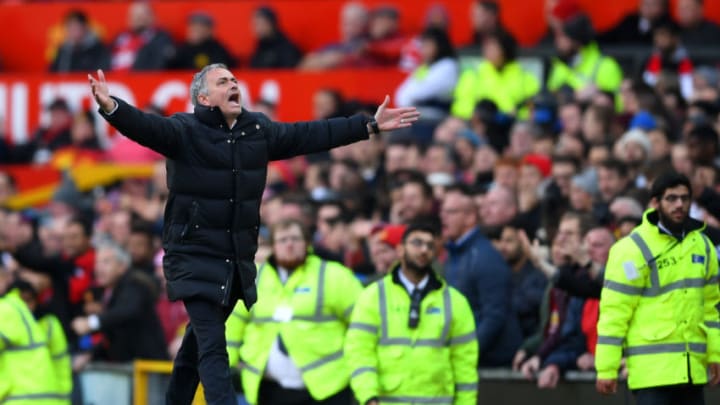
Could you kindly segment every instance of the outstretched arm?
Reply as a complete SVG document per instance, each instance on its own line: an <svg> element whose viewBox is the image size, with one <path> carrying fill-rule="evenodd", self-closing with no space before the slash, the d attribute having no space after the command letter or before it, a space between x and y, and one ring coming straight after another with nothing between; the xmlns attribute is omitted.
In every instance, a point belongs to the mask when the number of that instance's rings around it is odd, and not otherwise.
<svg viewBox="0 0 720 405"><path fill-rule="evenodd" d="M96 78L88 73L88 78L93 96L100 107L100 113L109 123L127 137L168 157L173 157L180 148L180 135L183 129L180 120L162 117L154 114L147 114L119 99L110 95L103 70L98 69Z"/></svg>

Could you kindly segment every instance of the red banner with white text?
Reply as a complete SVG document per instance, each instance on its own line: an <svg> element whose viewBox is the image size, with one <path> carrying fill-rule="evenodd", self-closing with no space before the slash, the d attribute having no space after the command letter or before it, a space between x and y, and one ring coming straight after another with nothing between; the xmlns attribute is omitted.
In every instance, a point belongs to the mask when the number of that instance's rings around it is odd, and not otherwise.
<svg viewBox="0 0 720 405"><path fill-rule="evenodd" d="M364 102L380 104L385 94L392 95L404 77L404 73L396 69L366 69L362 70L340 70L318 73L287 71L234 71L238 78L244 105L253 110L253 104L263 95L273 97L277 104L277 119L283 121L312 120L312 97L316 91L326 88L336 89L347 99L356 99ZM24 143L35 129L47 119L44 107L57 97L64 98L73 110L97 109L90 93L87 77L83 75L60 76L47 74L6 74L0 76L0 117L7 140L11 143ZM193 110L188 95L193 72L139 74L115 74L106 74L111 93L140 108L153 104L170 113ZM100 137L114 135L103 120L96 120L97 129Z"/></svg>

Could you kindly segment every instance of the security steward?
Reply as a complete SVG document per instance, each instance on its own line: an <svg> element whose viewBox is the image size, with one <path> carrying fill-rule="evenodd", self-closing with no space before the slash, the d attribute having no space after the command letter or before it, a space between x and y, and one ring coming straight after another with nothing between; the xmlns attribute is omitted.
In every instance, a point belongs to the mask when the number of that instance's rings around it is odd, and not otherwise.
<svg viewBox="0 0 720 405"><path fill-rule="evenodd" d="M242 303L236 306L226 325L226 337L231 366L240 366L242 386L245 397L249 403L263 405L309 405L313 404L336 405L349 405L353 399L349 386L350 372L343 354L343 344L352 308L363 286L350 270L339 263L326 261L309 252L310 236L299 220L284 220L271 227L272 255L258 269L258 301L249 313Z"/></svg>
<svg viewBox="0 0 720 405"><path fill-rule="evenodd" d="M458 291L452 288L434 272L431 266L439 243L439 231L430 225L414 223L408 226L398 247L400 261L387 276L370 285L361 293L353 313L345 344L345 356L352 370L351 385L357 400L363 405L394 404L440 404L477 405L478 359L478 348L473 314L467 301Z"/></svg>
<svg viewBox="0 0 720 405"><path fill-rule="evenodd" d="M0 403L4 405L64 405L68 403L69 394L59 392L46 336L21 297L20 290L10 283L10 276L4 269L0 268L0 316Z"/></svg>
<svg viewBox="0 0 720 405"><path fill-rule="evenodd" d="M653 183L651 192L653 209L647 211L641 224L628 236L617 242L610 250L601 297L596 351L597 389L602 394L616 393L618 372L622 356L626 357L629 387L635 395L638 404L704 404L703 386L707 383L717 384L720 379L720 316L716 308L720 302L720 293L718 285L718 258L713 245L703 233L705 224L688 217L692 194L690 181L683 175L671 172L660 175Z"/></svg>

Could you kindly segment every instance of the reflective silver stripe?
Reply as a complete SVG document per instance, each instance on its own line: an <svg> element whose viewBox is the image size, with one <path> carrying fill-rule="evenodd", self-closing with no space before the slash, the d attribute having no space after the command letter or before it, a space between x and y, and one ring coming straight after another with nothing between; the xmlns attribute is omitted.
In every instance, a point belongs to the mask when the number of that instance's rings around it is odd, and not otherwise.
<svg viewBox="0 0 720 405"><path fill-rule="evenodd" d="M424 404L452 404L454 399L453 397L430 397L408 396L403 396L391 397L379 396L379 403L401 403Z"/></svg>
<svg viewBox="0 0 720 405"><path fill-rule="evenodd" d="M248 364L244 363L243 362L241 369L246 370L254 374L259 375L261 374L261 371L258 369Z"/></svg>
<svg viewBox="0 0 720 405"><path fill-rule="evenodd" d="M268 323L275 322L275 320L271 317L254 317L250 320L254 323Z"/></svg>
<svg viewBox="0 0 720 405"><path fill-rule="evenodd" d="M54 326L53 328L53 323L49 322L47 322L48 326L47 337L47 341L50 342L52 341L52 337Z"/></svg>
<svg viewBox="0 0 720 405"><path fill-rule="evenodd" d="M605 280L604 287L610 290L624 294L629 295L643 295L645 288L633 286L620 283L610 280Z"/></svg>
<svg viewBox="0 0 720 405"><path fill-rule="evenodd" d="M706 353L707 351L707 345L703 343L689 343L688 346L691 351L698 353Z"/></svg>
<svg viewBox="0 0 720 405"><path fill-rule="evenodd" d="M35 344L35 340L29 323L22 309L15 304L13 303L12 305L19 314L22 320L28 335L30 344L31 345Z"/></svg>
<svg viewBox="0 0 720 405"><path fill-rule="evenodd" d="M47 399L70 400L70 394L50 393L34 393L32 394L16 395L12 395L4 398L3 403L4 403L16 400L24 400L28 399L30 400L43 399Z"/></svg>
<svg viewBox="0 0 720 405"><path fill-rule="evenodd" d="M60 359L69 356L69 352L68 351L64 351L64 352L53 355L52 358L58 360L56 359Z"/></svg>
<svg viewBox="0 0 720 405"><path fill-rule="evenodd" d="M373 367L361 367L356 369L355 369L351 375L351 378L354 378L365 373L371 372L373 373L377 373L377 369Z"/></svg>
<svg viewBox="0 0 720 405"><path fill-rule="evenodd" d="M26 345L14 345L7 348L5 349L10 352L15 351L24 351L31 350L47 346L44 342L40 342L38 343L33 343Z"/></svg>
<svg viewBox="0 0 720 405"><path fill-rule="evenodd" d="M413 342L410 338L381 338L378 343L381 345L395 345L415 347L421 346L428 347L443 347L447 346L444 341L436 339L419 339Z"/></svg>
<svg viewBox="0 0 720 405"><path fill-rule="evenodd" d="M385 277L378 282L378 289L379 309L381 321L381 340L388 337L387 305L386 293L385 286Z"/></svg>
<svg viewBox="0 0 720 405"><path fill-rule="evenodd" d="M304 366L298 369L302 372L306 372L324 365L339 359L343 356L343 351L339 351L319 359Z"/></svg>
<svg viewBox="0 0 720 405"><path fill-rule="evenodd" d="M620 346L624 343L624 338L620 337L606 336L599 335L597 339L597 344L604 344L611 345Z"/></svg>
<svg viewBox="0 0 720 405"><path fill-rule="evenodd" d="M324 301L325 278L327 263L325 260L322 260L320 266L318 279L318 283L316 300L315 317L321 319Z"/></svg>
<svg viewBox="0 0 720 405"><path fill-rule="evenodd" d="M352 314L353 308L354 310L354 305L350 305L343 313L343 318L349 320Z"/></svg>
<svg viewBox="0 0 720 405"><path fill-rule="evenodd" d="M630 238L633 240L640 250L646 263L651 269L650 276L651 282L651 286L650 290L653 290L659 288L659 275L656 261L651 251L646 243L638 233L634 232L630 234Z"/></svg>
<svg viewBox="0 0 720 405"><path fill-rule="evenodd" d="M705 245L705 276L707 277L709 273L709 265L711 257L710 252L710 245L708 241L706 236L701 232L700 235Z"/></svg>
<svg viewBox="0 0 720 405"><path fill-rule="evenodd" d="M374 325L358 322L353 322L349 324L349 329L354 329L361 330L374 334L376 334L378 328Z"/></svg>
<svg viewBox="0 0 720 405"><path fill-rule="evenodd" d="M449 287L446 286L443 291L444 317L444 323L442 331L440 338L442 343L447 342L449 338L449 333L452 320L451 303L451 299Z"/></svg>
<svg viewBox="0 0 720 405"><path fill-rule="evenodd" d="M711 284L720 282L720 275L716 275L707 280L707 284L709 285Z"/></svg>
<svg viewBox="0 0 720 405"><path fill-rule="evenodd" d="M449 342L450 345L455 345L470 342L476 339L476 335L474 331L463 335L457 336L450 339Z"/></svg>
<svg viewBox="0 0 720 405"><path fill-rule="evenodd" d="M477 383L457 383L459 384L455 384L455 391L473 391L477 390L478 386Z"/></svg>
<svg viewBox="0 0 720 405"><path fill-rule="evenodd" d="M705 353L707 349L705 343L689 343L687 346L683 343L671 343L667 344L655 344L634 346L628 347L624 350L624 355L632 355L657 354L664 353L678 353L690 351L701 353Z"/></svg>
<svg viewBox="0 0 720 405"><path fill-rule="evenodd" d="M706 321L705 324L708 328L720 328L720 322L714 321Z"/></svg>
<svg viewBox="0 0 720 405"><path fill-rule="evenodd" d="M231 340L227 341L227 345L228 347L237 348L241 347L243 341L229 341Z"/></svg>

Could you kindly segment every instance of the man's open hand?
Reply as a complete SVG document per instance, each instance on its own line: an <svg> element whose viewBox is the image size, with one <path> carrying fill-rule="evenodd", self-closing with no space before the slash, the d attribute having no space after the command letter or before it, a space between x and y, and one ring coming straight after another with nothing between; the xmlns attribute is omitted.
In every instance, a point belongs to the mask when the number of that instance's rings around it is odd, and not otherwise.
<svg viewBox="0 0 720 405"><path fill-rule="evenodd" d="M104 112L109 113L115 108L116 103L111 97L110 99L109 90L105 78L104 73L101 69L97 69L97 79L90 74L88 74L88 79L90 83L92 94L98 104Z"/></svg>
<svg viewBox="0 0 720 405"><path fill-rule="evenodd" d="M380 131L389 131L401 128L411 127L412 123L418 120L420 116L420 114L415 107L393 108L387 108L390 101L389 95L386 95L383 103L379 106L375 115L375 120L377 121Z"/></svg>

